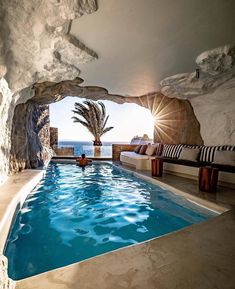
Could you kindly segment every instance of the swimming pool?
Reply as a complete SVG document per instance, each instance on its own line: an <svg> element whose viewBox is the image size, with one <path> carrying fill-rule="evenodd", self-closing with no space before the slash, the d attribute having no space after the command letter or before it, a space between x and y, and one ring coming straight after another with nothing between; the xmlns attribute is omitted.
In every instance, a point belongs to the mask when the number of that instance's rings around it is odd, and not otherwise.
<svg viewBox="0 0 235 289"><path fill-rule="evenodd" d="M201 222L216 215L211 211L207 210L188 201L184 198L176 195L158 186L146 182L108 163L97 163L84 169L72 164L59 164L51 163L48 167L45 176L33 191L28 196L22 208L18 213L12 226L7 242L4 254L8 257L9 265L9 275L12 279L17 280L76 262L107 252L172 232L193 224Z"/></svg>

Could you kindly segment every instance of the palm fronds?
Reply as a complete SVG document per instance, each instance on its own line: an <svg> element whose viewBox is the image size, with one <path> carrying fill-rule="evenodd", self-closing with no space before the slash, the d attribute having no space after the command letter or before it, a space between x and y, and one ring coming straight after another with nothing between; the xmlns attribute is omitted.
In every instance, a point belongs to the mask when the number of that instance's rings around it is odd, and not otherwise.
<svg viewBox="0 0 235 289"><path fill-rule="evenodd" d="M87 100L83 102L83 104L79 103L75 103L74 106L75 109L71 111L76 115L72 117L73 121L81 124L87 128L91 133L94 137L95 139L94 143L102 145L101 141L100 140L101 136L112 129L113 129L113 127L109 127L105 128L106 125L109 117L110 116L106 116L106 110L105 105L101 102L96 103L90 100Z"/></svg>

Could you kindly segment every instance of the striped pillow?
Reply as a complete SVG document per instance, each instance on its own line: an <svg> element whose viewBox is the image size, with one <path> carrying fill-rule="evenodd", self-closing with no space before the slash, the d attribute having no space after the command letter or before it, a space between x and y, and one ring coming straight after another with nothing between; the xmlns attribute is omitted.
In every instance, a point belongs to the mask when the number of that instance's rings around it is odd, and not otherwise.
<svg viewBox="0 0 235 289"><path fill-rule="evenodd" d="M179 158L179 156L181 152L182 148L186 145L179 144L175 145L171 144L164 144L163 149L162 156L164 157L175 158Z"/></svg>
<svg viewBox="0 0 235 289"><path fill-rule="evenodd" d="M235 146L224 145L222 150L231 151L235 151Z"/></svg>
<svg viewBox="0 0 235 289"><path fill-rule="evenodd" d="M213 162L214 160L214 158L216 150L223 150L223 147L225 146L202 146L201 149L199 160L199 161L204 162Z"/></svg>

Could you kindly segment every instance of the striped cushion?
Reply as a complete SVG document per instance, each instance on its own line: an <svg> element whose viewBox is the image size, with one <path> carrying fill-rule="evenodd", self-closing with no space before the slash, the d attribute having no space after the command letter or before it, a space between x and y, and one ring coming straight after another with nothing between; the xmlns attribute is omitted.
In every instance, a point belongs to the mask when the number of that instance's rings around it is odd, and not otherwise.
<svg viewBox="0 0 235 289"><path fill-rule="evenodd" d="M225 146L203 146L202 145L200 154L199 159L199 161L204 162L213 162L214 160L214 158L216 150L223 150L223 147Z"/></svg>
<svg viewBox="0 0 235 289"><path fill-rule="evenodd" d="M181 152L183 147L190 148L200 148L199 161L204 162L213 162L216 150L220 151L224 150L231 151L235 151L235 146L224 145L222 146L206 146L192 145L176 144L178 145L172 144L164 144L163 147L162 156L164 157L175 158L179 158L179 156Z"/></svg>
<svg viewBox="0 0 235 289"><path fill-rule="evenodd" d="M222 150L231 151L235 151L235 146L224 145Z"/></svg>
<svg viewBox="0 0 235 289"><path fill-rule="evenodd" d="M182 148L186 145L179 144L175 145L171 144L164 144L163 149L162 156L164 157L175 158L179 158L179 156L181 152Z"/></svg>

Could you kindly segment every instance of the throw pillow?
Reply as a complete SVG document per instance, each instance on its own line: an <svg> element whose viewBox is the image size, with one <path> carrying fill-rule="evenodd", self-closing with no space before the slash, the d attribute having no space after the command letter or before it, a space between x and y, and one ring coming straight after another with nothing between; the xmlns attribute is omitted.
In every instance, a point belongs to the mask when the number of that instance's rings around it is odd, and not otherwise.
<svg viewBox="0 0 235 289"><path fill-rule="evenodd" d="M161 143L155 143L154 145L156 148L156 156L161 156L162 154L163 148L163 144Z"/></svg>
<svg viewBox="0 0 235 289"><path fill-rule="evenodd" d="M140 149L139 154L144 155L145 155L145 153L147 149L148 145L142 145Z"/></svg>
<svg viewBox="0 0 235 289"><path fill-rule="evenodd" d="M134 152L138 154L140 150L141 146L142 145L138 145L135 149Z"/></svg>
<svg viewBox="0 0 235 289"><path fill-rule="evenodd" d="M193 161L197 161L198 159L199 154L200 150L199 148L182 148L182 150L180 154L179 159L184 160Z"/></svg>
<svg viewBox="0 0 235 289"><path fill-rule="evenodd" d="M226 165L230 165L235 166L235 151L216 151L214 161L214 163Z"/></svg>
<svg viewBox="0 0 235 289"><path fill-rule="evenodd" d="M156 152L156 146L154 145L148 145L148 146L145 153L146 155L153 156Z"/></svg>

